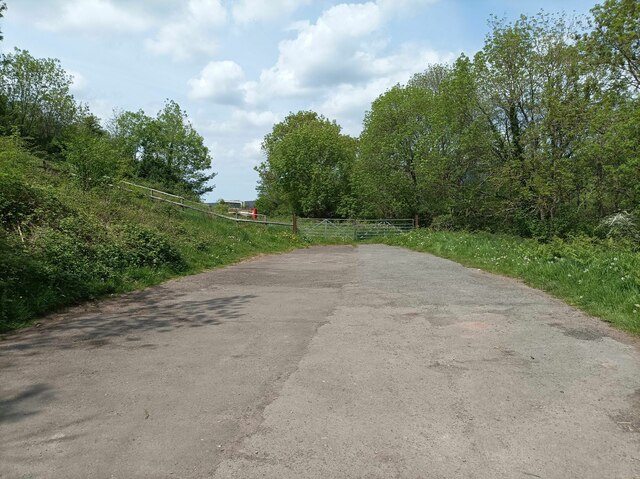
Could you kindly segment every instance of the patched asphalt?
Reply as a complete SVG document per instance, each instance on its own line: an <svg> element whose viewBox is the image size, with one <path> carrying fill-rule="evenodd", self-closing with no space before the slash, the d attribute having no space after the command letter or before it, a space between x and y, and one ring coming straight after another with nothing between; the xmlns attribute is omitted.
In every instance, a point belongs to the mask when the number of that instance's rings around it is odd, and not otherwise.
<svg viewBox="0 0 640 479"><path fill-rule="evenodd" d="M526 478L640 479L640 342L544 294L510 279L481 272L433 256L380 245L315 247L278 256L266 256L60 314L0 341L0 478Z"/></svg>

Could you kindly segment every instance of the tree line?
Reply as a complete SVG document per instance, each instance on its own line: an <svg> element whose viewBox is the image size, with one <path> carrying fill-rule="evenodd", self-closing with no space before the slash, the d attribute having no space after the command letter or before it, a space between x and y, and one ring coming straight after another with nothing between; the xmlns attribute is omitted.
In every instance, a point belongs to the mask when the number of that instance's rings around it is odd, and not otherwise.
<svg viewBox="0 0 640 479"><path fill-rule="evenodd" d="M71 92L73 77L64 70L57 59L33 57L28 51L16 48L13 52L0 56L0 134L13 137L32 152L50 161L61 162L67 164L84 189L88 190L124 177L142 179L160 187L176 193L198 196L213 189L210 180L216 175L209 172L212 160L209 149L205 146L203 137L195 130L187 115L175 101L167 100L163 108L153 117L142 111L117 111L105 126L88 108L75 99ZM6 2L0 4L0 18L6 10Z"/></svg>
<svg viewBox="0 0 640 479"><path fill-rule="evenodd" d="M365 115L362 132L356 139L342 133L339 124L308 110L291 114L265 137L262 147L266 160L256 168L260 176L258 207L269 212L328 217L420 217L421 223L443 228L483 229L537 237L595 232L603 219L615 214L637 219L640 207L640 4L635 0L608 0L592 9L588 19L543 13L530 17L522 16L513 22L492 18L483 48L471 58L463 54L452 64L432 65L405 84L395 86L378 97Z"/></svg>

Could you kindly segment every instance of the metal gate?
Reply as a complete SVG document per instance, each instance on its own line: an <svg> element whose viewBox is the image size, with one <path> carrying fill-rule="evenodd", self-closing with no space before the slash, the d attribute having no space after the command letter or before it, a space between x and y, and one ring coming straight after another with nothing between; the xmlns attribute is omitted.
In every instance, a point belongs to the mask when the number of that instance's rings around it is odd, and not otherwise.
<svg viewBox="0 0 640 479"><path fill-rule="evenodd" d="M304 218L297 218L297 227L298 231L302 236L332 239L357 240L365 240L371 238L397 235L405 233L415 228L414 219L373 219L369 220L353 219Z"/></svg>

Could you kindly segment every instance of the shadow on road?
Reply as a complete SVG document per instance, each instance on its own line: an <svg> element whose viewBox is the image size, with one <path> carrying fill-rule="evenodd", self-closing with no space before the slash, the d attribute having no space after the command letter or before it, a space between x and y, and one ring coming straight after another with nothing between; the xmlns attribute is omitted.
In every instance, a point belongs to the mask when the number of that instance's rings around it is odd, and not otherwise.
<svg viewBox="0 0 640 479"><path fill-rule="evenodd" d="M43 384L34 384L8 398L0 398L0 423L11 422L15 422L38 413L53 399L53 393L49 385Z"/></svg>
<svg viewBox="0 0 640 479"><path fill-rule="evenodd" d="M59 349L69 349L79 347L99 348L107 345L117 338L122 338L129 342L144 341L142 334L146 332L169 332L182 328L193 328L216 325L239 318L243 315L241 311L243 305L254 299L255 295L237 295L201 300L188 300L186 293L176 292L167 292L161 288L141 292L119 299L117 304L107 304L94 311L78 313L70 313L40 328L17 333L5 338L6 342L0 344L0 356L7 353L28 356L41 354L47 346ZM140 344L135 347L151 347L153 346Z"/></svg>

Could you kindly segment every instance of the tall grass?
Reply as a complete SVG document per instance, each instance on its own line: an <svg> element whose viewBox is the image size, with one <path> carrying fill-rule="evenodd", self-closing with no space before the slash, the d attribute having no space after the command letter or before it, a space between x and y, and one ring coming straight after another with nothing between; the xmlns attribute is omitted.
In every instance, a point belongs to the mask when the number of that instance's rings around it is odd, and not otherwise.
<svg viewBox="0 0 640 479"><path fill-rule="evenodd" d="M0 333L26 326L36 317L68 305L157 284L171 277L196 273L207 269L229 264L256 254L282 252L308 244L284 227L232 223L226 220L209 218L198 212L187 210L165 203L156 203L127 191L107 187L84 191L65 168L65 164L47 165L5 138L0 143Z"/></svg>
<svg viewBox="0 0 640 479"><path fill-rule="evenodd" d="M430 253L456 261L466 265L521 279L531 286L544 290L586 312L599 317L628 332L640 335L640 254L630 246L621 245L611 241L601 241L582 237L564 241L558 239L548 243L508 236L479 233L418 230L403 236L384 239L385 243Z"/></svg>

